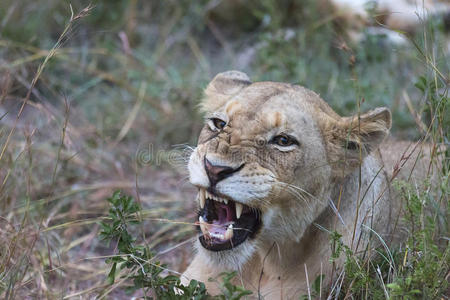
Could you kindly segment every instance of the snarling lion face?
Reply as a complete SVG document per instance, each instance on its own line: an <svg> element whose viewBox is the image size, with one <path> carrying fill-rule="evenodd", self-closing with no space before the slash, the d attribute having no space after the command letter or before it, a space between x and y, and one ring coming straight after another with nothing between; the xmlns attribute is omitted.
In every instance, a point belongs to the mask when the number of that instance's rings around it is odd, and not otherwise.
<svg viewBox="0 0 450 300"><path fill-rule="evenodd" d="M355 169L363 156L367 155L384 137L390 126L390 112L382 107L357 118L341 118L316 94L302 87L281 83L267 82L251 83L247 75L236 71L230 71L217 75L207 87L202 105L206 117L205 125L200 134L197 146L191 155L189 163L190 182L199 189L197 199L200 207L198 215L199 231L198 248L213 264L220 264L229 269L237 269L257 251L264 249L268 245L285 240L299 241L305 230L327 206L332 183Z"/></svg>

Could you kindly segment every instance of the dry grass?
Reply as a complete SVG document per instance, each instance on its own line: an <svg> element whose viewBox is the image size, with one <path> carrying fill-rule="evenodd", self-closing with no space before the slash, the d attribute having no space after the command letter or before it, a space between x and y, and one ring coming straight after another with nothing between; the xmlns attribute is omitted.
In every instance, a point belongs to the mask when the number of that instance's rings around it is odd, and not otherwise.
<svg viewBox="0 0 450 300"><path fill-rule="evenodd" d="M194 205L192 188L185 184L185 175L177 162L167 161L167 157L158 157L159 161L148 161L152 145L158 140L149 137L129 142L123 142L132 127L156 131L143 113L138 114L139 108L145 103L159 112L163 118L170 118L171 108L145 94L145 80L141 85L141 89L135 89L131 83L123 80L120 76L102 71L97 66L82 66L89 74L93 74L94 85L103 82L115 84L129 93L128 99L137 99L133 110L112 127L106 111L100 118L87 119L85 113L73 103L75 96L63 94L48 81L51 75L42 78L42 74L56 70L47 70L48 64L63 63L68 71L80 68L80 62L73 56L79 54L80 49L61 48L74 33L81 19L90 13L91 6L70 17L53 49L45 50L6 40L0 41L8 50L30 53L13 61L3 61L9 57L3 53L1 88L2 93L0 110L2 114L0 168L1 222L0 231L0 296L7 299L28 297L39 298L68 298L79 296L95 295L105 284L104 280L107 267L104 262L105 255L111 251L98 241L98 224L107 209L105 199L116 188L131 194L142 193L141 200L146 209L143 213L146 220L145 230L148 244L154 249L166 248L181 243L192 236L193 228L184 224L193 217ZM189 258L176 254L178 250L175 246L172 251L166 251L173 266L178 269L184 268ZM105 49L89 49L89 55L109 55ZM124 54L117 54L117 61L131 60ZM83 94L86 87L81 86L78 90L65 92ZM184 213L186 203L193 215ZM42 61L36 70L32 63ZM27 91L24 97L20 97L21 91ZM141 161L135 155L141 153ZM43 95L42 89L50 94Z"/></svg>

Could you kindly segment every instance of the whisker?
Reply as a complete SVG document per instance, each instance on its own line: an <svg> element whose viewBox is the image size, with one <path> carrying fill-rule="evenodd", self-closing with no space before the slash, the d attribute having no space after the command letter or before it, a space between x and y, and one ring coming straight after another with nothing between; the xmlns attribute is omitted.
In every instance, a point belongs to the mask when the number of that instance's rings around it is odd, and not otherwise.
<svg viewBox="0 0 450 300"><path fill-rule="evenodd" d="M346 225L337 208L334 203L330 198L329 201L329 205L332 209L333 211L339 219L341 223L345 226Z"/></svg>
<svg viewBox="0 0 450 300"><path fill-rule="evenodd" d="M323 201L323 200L318 198L302 188L285 182L280 181L275 179L277 183L279 183L285 185L301 192L304 193L310 197L319 201Z"/></svg>
<svg viewBox="0 0 450 300"><path fill-rule="evenodd" d="M273 182L286 188L285 190L300 200L304 201L307 204L309 204L309 202L307 198L301 193L307 193L302 189L295 189L294 186L291 185L280 181ZM309 195L309 193L306 194Z"/></svg>

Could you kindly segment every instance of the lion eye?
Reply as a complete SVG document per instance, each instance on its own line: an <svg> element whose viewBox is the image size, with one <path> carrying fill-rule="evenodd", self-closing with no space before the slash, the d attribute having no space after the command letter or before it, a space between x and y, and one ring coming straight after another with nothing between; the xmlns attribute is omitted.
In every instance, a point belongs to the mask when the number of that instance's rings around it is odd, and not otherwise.
<svg viewBox="0 0 450 300"><path fill-rule="evenodd" d="M226 122L218 118L211 118L211 120L213 124L217 129L221 130L226 126Z"/></svg>
<svg viewBox="0 0 450 300"><path fill-rule="evenodd" d="M272 138L271 143L278 145L278 146L287 147L298 143L295 138L292 137L287 135L279 135Z"/></svg>

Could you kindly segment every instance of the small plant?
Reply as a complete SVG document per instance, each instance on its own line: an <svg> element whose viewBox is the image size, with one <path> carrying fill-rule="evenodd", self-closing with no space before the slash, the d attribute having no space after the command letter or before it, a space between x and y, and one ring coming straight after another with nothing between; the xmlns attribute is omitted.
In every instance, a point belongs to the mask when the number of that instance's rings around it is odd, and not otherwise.
<svg viewBox="0 0 450 300"><path fill-rule="evenodd" d="M215 297L214 298L219 300L240 300L241 298L252 294L252 292L240 286L236 286L231 282L233 278L237 275L236 271L232 272L224 272L219 275L220 278L222 278L222 283L220 284L221 288L221 290L223 294ZM210 281L217 281L216 279L210 278Z"/></svg>
<svg viewBox="0 0 450 300"><path fill-rule="evenodd" d="M331 287L325 287L331 291L322 288L318 283L319 277L311 285L311 294L303 296L299 299L310 299L310 297L317 297L321 290L323 295L330 293L339 299L346 299L350 296L354 299L441 299L449 289L448 275L450 271L450 250L446 234L448 210L445 200L448 193L448 174L443 179L439 192L431 192L431 186L428 182L419 188L403 181L396 181L394 186L398 191L403 202L402 227L408 230L404 246L389 249L381 247L374 248L372 255L356 255L341 239L341 235L335 231L329 231L331 251L330 263L333 263L341 257L345 258L342 280L338 278Z"/></svg>
<svg viewBox="0 0 450 300"><path fill-rule="evenodd" d="M139 207L130 196L123 196L120 192L116 191L111 197L106 200L110 203L109 215L106 221L100 223L102 230L99 235L104 240L117 243L117 254L105 261L112 266L106 280L110 285L114 284L118 270L127 269L126 275L120 276L123 278L128 278L133 281L133 285L127 289L131 292L138 289L143 289L144 295L148 295L151 290L158 299L196 299L203 299L207 296L205 285L192 279L188 286L182 285L179 277L172 275L164 275L162 274L166 269L165 265L154 259L154 255L146 245L136 245L136 239L129 233L130 225L135 225L140 224L140 220L137 215L140 209Z"/></svg>
<svg viewBox="0 0 450 300"><path fill-rule="evenodd" d="M140 211L140 207L132 197L122 195L119 191L115 191L111 197L106 200L110 203L109 214L106 221L100 223L102 230L100 233L101 238L109 243L113 242L117 243L116 249L117 254L107 259L106 263L110 264L111 268L107 276L107 281L109 285L113 285L116 281L116 276L120 270L127 269L126 274L120 276L123 280L130 279L133 281L133 285L128 288L129 293L142 288L145 297L152 292L159 299L225 299L238 300L252 292L247 290L242 287L234 285L231 281L238 274L235 272L225 272L220 274L221 281L220 285L223 294L214 297L208 296L204 283L195 280L191 280L188 286L182 285L179 277L175 275L165 274L166 266L160 262L154 259L154 255L146 245L138 245L130 232L130 225L141 225L141 220L138 215ZM102 293L101 297L105 296L110 290L107 290ZM217 279L211 279L209 281L216 281Z"/></svg>
<svg viewBox="0 0 450 300"><path fill-rule="evenodd" d="M448 290L449 284L447 279L450 269L450 249L448 246L448 239L439 232L439 227L436 221L442 217L440 208L429 191L430 185L426 184L423 190L419 191L410 184L403 182L397 182L396 186L401 192L402 197L406 205L405 212L405 222L410 231L406 245L398 265L398 271L392 283L386 285L391 291L391 296L403 299L414 299L416 296L424 299L436 299L441 297ZM448 193L445 187L443 187L443 192Z"/></svg>

